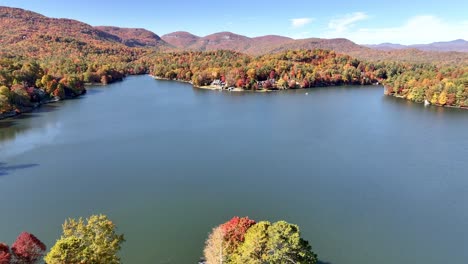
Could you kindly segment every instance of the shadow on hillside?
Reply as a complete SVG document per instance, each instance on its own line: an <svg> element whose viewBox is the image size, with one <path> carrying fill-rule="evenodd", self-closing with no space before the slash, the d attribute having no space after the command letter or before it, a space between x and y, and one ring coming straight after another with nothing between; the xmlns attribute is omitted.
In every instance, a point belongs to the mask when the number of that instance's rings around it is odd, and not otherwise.
<svg viewBox="0 0 468 264"><path fill-rule="evenodd" d="M5 176L6 176L12 172L19 170L21 170L31 168L38 166L40 165L38 164L27 164L13 165L9 165L5 163L1 162L0 163L0 177Z"/></svg>

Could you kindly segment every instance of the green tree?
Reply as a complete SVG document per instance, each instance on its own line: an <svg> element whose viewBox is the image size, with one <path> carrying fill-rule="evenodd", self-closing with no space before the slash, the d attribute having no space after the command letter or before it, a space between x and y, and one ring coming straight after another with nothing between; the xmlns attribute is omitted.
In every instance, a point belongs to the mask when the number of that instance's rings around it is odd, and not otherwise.
<svg viewBox="0 0 468 264"><path fill-rule="evenodd" d="M74 236L63 238L57 241L55 245L52 248L50 252L45 259L47 263L54 264L77 264L84 263L84 261L91 258L91 252L86 246L84 240Z"/></svg>
<svg viewBox="0 0 468 264"><path fill-rule="evenodd" d="M49 264L79 264L83 263L90 264L99 264L101 263L116 264L120 263L120 259L117 254L121 248L121 244L125 241L123 235L116 234L115 225L104 215L93 215L85 221L81 218L77 220L73 219L66 220L63 226L63 233L61 237L52 248L45 258L45 261Z"/></svg>
<svg viewBox="0 0 468 264"><path fill-rule="evenodd" d="M285 263L308 264L313 264L317 262L317 256L311 251L311 247L308 243L300 237L299 226L291 224L284 221L280 221L272 224L263 221L258 223L250 228L246 234L244 243L240 247L237 255L232 258L238 263L260 264L262 263L281 264Z"/></svg>
<svg viewBox="0 0 468 264"><path fill-rule="evenodd" d="M271 223L266 221L261 221L253 226L249 229L245 236L245 240L239 249L239 253L233 257L234 263L258 264L262 264L266 262L267 256L267 251L268 235L267 233L268 229L271 225Z"/></svg>

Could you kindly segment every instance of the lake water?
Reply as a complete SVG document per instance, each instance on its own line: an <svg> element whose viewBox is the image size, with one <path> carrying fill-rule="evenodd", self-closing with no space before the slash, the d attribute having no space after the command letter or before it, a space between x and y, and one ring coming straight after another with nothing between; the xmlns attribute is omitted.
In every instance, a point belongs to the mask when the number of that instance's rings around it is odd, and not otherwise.
<svg viewBox="0 0 468 264"><path fill-rule="evenodd" d="M107 214L127 237L121 253L124 263L196 263L201 256L206 237L213 227L237 215L250 217L257 220L285 220L299 225L303 234L324 263L339 264L441 264L466 264L468 259L468 111L424 106L383 95L383 88L379 86L326 88L269 93L234 93L194 89L188 84L154 80L146 75L107 86L90 88L88 94L78 99L46 105L36 112L0 122L0 240L11 244L21 231L33 232L50 247L61 234L61 225L66 218L102 213Z"/></svg>

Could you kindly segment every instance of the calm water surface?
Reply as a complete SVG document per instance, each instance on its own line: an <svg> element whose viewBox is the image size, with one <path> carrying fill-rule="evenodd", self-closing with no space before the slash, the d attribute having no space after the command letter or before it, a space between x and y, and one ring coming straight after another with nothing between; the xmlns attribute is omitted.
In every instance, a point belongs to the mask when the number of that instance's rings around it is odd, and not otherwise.
<svg viewBox="0 0 468 264"><path fill-rule="evenodd" d="M123 82L103 87L90 88L87 95L79 99L44 106L39 111L14 119L0 121L0 240L11 243L23 229L34 233L50 247L59 236L63 219L99 213L107 214L127 237L122 252L123 263L195 263L202 254L204 242L210 229L236 215L272 221L283 219L299 225L305 238L309 240L323 262L334 264L438 264L442 263L465 264L468 259L468 171L468 111L428 107L384 96L382 87L357 87L313 89L264 94L219 92L193 89L190 85L173 82L156 81L147 76L129 78Z"/></svg>

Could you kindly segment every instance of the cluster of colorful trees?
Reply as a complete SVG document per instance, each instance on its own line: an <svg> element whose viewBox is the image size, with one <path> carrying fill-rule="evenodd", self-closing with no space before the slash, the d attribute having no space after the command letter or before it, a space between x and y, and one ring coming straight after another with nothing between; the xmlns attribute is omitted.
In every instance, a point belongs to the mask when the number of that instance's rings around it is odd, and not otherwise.
<svg viewBox="0 0 468 264"><path fill-rule="evenodd" d="M2 28L0 51L0 118L4 112L20 112L27 108L47 101L72 97L85 93L84 83L99 83L106 84L120 80L129 74L142 74L150 72L154 76L191 82L196 86L210 85L213 80L219 80L225 85L249 90L306 88L320 86L384 83L388 88L386 93L418 102L428 100L434 104L463 107L468 106L467 83L468 62L466 53L443 53L408 50L386 52L366 49L346 40L305 40L271 50L275 54L266 54L270 41L263 40L255 49L263 51L254 54L265 54L256 57L231 51L222 50L203 52L166 52L174 49L163 43L158 36L145 30L104 27L96 28L78 21L67 19L52 19L26 10L4 7L0 7L0 24ZM308 49L306 48L329 47L355 55L360 59L323 49ZM217 38L225 38L224 34L217 34ZM217 48L234 48L228 45Z"/></svg>
<svg viewBox="0 0 468 264"><path fill-rule="evenodd" d="M120 259L117 254L121 248L121 244L125 241L123 235L117 234L115 225L104 215L94 215L85 220L81 218L77 220L73 219L66 220L63 226L63 233L61 237L46 256L46 246L37 238L33 235L25 232L20 235L10 249L5 243L0 243L0 264L30 264L41 263L42 260L49 264L98 264L103 263L116 264L120 263Z"/></svg>
<svg viewBox="0 0 468 264"><path fill-rule="evenodd" d="M284 221L280 221L273 223L266 221L257 222L246 217L241 218L235 217L227 222L213 229L206 242L204 254L206 264L230 263L263 263L280 264L284 263L311 264L317 263L317 255L311 251L311 247L307 241L301 238L300 231L298 226Z"/></svg>
<svg viewBox="0 0 468 264"><path fill-rule="evenodd" d="M422 102L426 100L435 105L464 107L468 107L468 65L464 62L449 65L443 64L414 63L389 61L371 62L362 61L347 55L337 54L333 51L316 49L318 50L297 50L255 57L245 55L230 51L188 52L158 54L151 58L152 65L149 69L150 73L157 77L190 82L197 86L206 86L218 79L227 86L238 87L248 90L267 89L289 89L336 85L365 85L377 83L383 83L386 87L386 93L417 102Z"/></svg>
<svg viewBox="0 0 468 264"><path fill-rule="evenodd" d="M328 50L294 50L255 57L231 51L188 52L162 53L141 48L118 47L116 48L87 45L78 45L75 40L62 44L60 39L49 39L51 47L63 47L54 53L40 53L30 57L0 53L0 113L15 111L20 113L25 108L35 106L43 102L74 97L85 93L85 83L99 83L106 84L123 79L126 75L148 73L161 78L191 82L196 86L210 85L214 80L219 80L227 87L237 87L249 90L265 89L267 90L305 88L336 85L365 85L383 82L387 88L387 93L418 102L428 101L438 105L468 107L468 65L463 62L452 65L417 64L404 62L381 61L377 62L367 62Z"/></svg>
<svg viewBox="0 0 468 264"><path fill-rule="evenodd" d="M214 80L219 79L228 86L235 86L250 90L254 90L262 88L271 89L306 88L321 86L352 84L369 84L377 82L379 73L378 69L383 66L363 62L347 55L338 54L333 51L316 49L318 50L297 50L257 57L253 57L229 51L193 52L171 53L158 54L153 60L153 64L150 68L150 73L155 76L163 78L190 81L196 86L208 85ZM261 80L261 87L258 85Z"/></svg>
<svg viewBox="0 0 468 264"><path fill-rule="evenodd" d="M402 97L415 102L422 102L426 101L435 105L461 107L468 107L468 65L452 66L445 66L423 65L413 65L413 68L386 80L386 94Z"/></svg>
<svg viewBox="0 0 468 264"><path fill-rule="evenodd" d="M4 243L0 243L0 264L8 264L12 263L19 264L31 264L38 263L44 257L46 250L46 246L38 238L31 234L26 232L22 232L18 237L11 247Z"/></svg>
<svg viewBox="0 0 468 264"><path fill-rule="evenodd" d="M35 61L21 62L12 58L0 59L0 112L5 112L24 107L29 107L55 97L62 99L69 97L74 97L83 94L85 91L83 84L75 75L67 75L59 77L50 75L44 67L40 65Z"/></svg>
<svg viewBox="0 0 468 264"><path fill-rule="evenodd" d="M280 264L284 263L311 264L317 263L317 255L313 252L308 242L301 237L299 227L284 221L280 221L273 223L266 221L257 222L247 217L233 217L231 220L214 228L206 242L204 254L206 264L230 263L263 263ZM62 225L63 233L46 255L46 245L32 234L25 232L21 233L11 247L4 243L0 243L0 264L35 264L44 262L50 264L116 264L120 263L119 252L122 244L125 240L123 235L116 232L116 226L104 215L94 215L86 219L69 219Z"/></svg>
<svg viewBox="0 0 468 264"><path fill-rule="evenodd" d="M75 56L63 56L45 57L40 59L34 58L26 58L19 56L0 56L0 114L6 112L14 111L21 112L26 109L51 100L58 100L76 97L85 93L85 84L90 83L99 83L106 84L121 80L128 74L141 74L146 73L148 67L137 62L131 63L136 58L127 57L123 55L114 55L119 60L113 60L113 56L107 57L105 53L98 56L95 52L93 55L83 57Z"/></svg>

